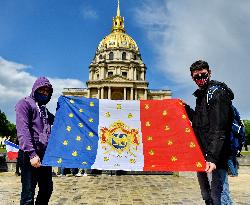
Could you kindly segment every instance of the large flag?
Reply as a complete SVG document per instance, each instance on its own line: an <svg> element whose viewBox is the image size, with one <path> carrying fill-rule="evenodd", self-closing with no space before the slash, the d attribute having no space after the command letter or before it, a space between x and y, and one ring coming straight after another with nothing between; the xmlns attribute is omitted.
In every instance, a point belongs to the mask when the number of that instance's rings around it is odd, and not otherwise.
<svg viewBox="0 0 250 205"><path fill-rule="evenodd" d="M110 170L151 171L204 171L205 167L205 161L195 136L181 100L176 99L158 100L137 100L139 101L95 99L79 97L69 97L61 96L58 101L58 109L56 113L54 124L44 159L42 163L46 166L54 166L74 168Z"/></svg>
<svg viewBox="0 0 250 205"><path fill-rule="evenodd" d="M17 159L18 156L19 146L7 140L5 140L4 143L6 147L8 159L10 160L14 160Z"/></svg>

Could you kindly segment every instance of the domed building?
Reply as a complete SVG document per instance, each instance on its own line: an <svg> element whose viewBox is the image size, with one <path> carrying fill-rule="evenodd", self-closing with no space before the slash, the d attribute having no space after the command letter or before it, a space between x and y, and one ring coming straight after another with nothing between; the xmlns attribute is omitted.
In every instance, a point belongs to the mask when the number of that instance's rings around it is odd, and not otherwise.
<svg viewBox="0 0 250 205"><path fill-rule="evenodd" d="M86 82L87 88L65 88L63 92L64 95L82 96L90 98L121 100L157 99L164 99L171 98L172 94L170 90L152 90L148 89L149 84L146 80L146 74L147 68L143 61L138 47L135 41L126 33L124 25L124 17L121 17L120 10L119 0L118 0L117 13L116 17L113 18L113 23L111 33L102 39L97 48L94 58L89 67L89 80Z"/></svg>

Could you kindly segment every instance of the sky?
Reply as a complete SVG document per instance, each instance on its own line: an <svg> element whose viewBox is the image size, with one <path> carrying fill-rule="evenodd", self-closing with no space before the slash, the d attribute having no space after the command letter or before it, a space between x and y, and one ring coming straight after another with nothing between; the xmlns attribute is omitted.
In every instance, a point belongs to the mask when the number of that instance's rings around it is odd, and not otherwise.
<svg viewBox="0 0 250 205"><path fill-rule="evenodd" d="M250 85L247 81L250 77L250 0L212 0L208 1L192 0L120 0L121 16L125 17L125 30L138 44L143 60L147 67L147 72L146 76L150 89L170 89L173 93L173 98L181 98L189 104L194 107L195 99L192 95L196 87L190 76L189 68L192 63L200 59L206 60L209 64L212 71L212 78L226 83L233 91L235 95L234 104L239 110L243 119L250 119ZM54 89L53 97L47 107L55 114L56 103L64 88L81 88L86 87L85 83L88 79L88 67L92 60L99 42L110 33L112 25L112 19L116 14L117 0L45 0L41 1L31 0L0 0L0 110L6 113L7 117L11 122L15 123L15 105L18 100L30 94L32 85L38 76L47 76L53 85Z"/></svg>

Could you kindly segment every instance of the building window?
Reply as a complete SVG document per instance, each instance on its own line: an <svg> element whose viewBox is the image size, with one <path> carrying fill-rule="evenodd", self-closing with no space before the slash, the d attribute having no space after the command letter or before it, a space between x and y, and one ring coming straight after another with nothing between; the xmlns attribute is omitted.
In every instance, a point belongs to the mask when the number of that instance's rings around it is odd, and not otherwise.
<svg viewBox="0 0 250 205"><path fill-rule="evenodd" d="M125 77L127 77L127 72L122 72L122 76Z"/></svg>
<svg viewBox="0 0 250 205"><path fill-rule="evenodd" d="M123 52L122 55L122 60L126 60L126 52Z"/></svg>
<svg viewBox="0 0 250 205"><path fill-rule="evenodd" d="M110 52L109 55L109 60L113 60L114 59L114 55L113 52Z"/></svg>
<svg viewBox="0 0 250 205"><path fill-rule="evenodd" d="M100 60L104 58L103 57L102 55L99 55L99 58Z"/></svg>
<svg viewBox="0 0 250 205"><path fill-rule="evenodd" d="M99 74L97 74L97 79L99 79Z"/></svg>
<svg viewBox="0 0 250 205"><path fill-rule="evenodd" d="M138 59L137 58L136 54L135 56L134 54L134 60Z"/></svg>
<svg viewBox="0 0 250 205"><path fill-rule="evenodd" d="M139 80L139 74L136 75L136 80Z"/></svg>
<svg viewBox="0 0 250 205"><path fill-rule="evenodd" d="M113 74L113 72L108 72L108 77L111 77Z"/></svg>

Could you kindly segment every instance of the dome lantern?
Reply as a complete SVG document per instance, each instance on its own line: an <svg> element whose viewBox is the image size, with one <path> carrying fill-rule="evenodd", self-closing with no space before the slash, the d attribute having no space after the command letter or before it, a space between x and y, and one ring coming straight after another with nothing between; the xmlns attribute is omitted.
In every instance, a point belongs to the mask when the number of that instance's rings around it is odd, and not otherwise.
<svg viewBox="0 0 250 205"><path fill-rule="evenodd" d="M139 53L139 49L136 43L129 35L125 33L124 22L124 17L121 17L120 12L120 1L118 0L117 12L116 17L113 17L113 23L111 33L102 39L98 46L97 50L97 54L102 52L108 49L116 49L118 48L131 50L135 52L135 53Z"/></svg>

